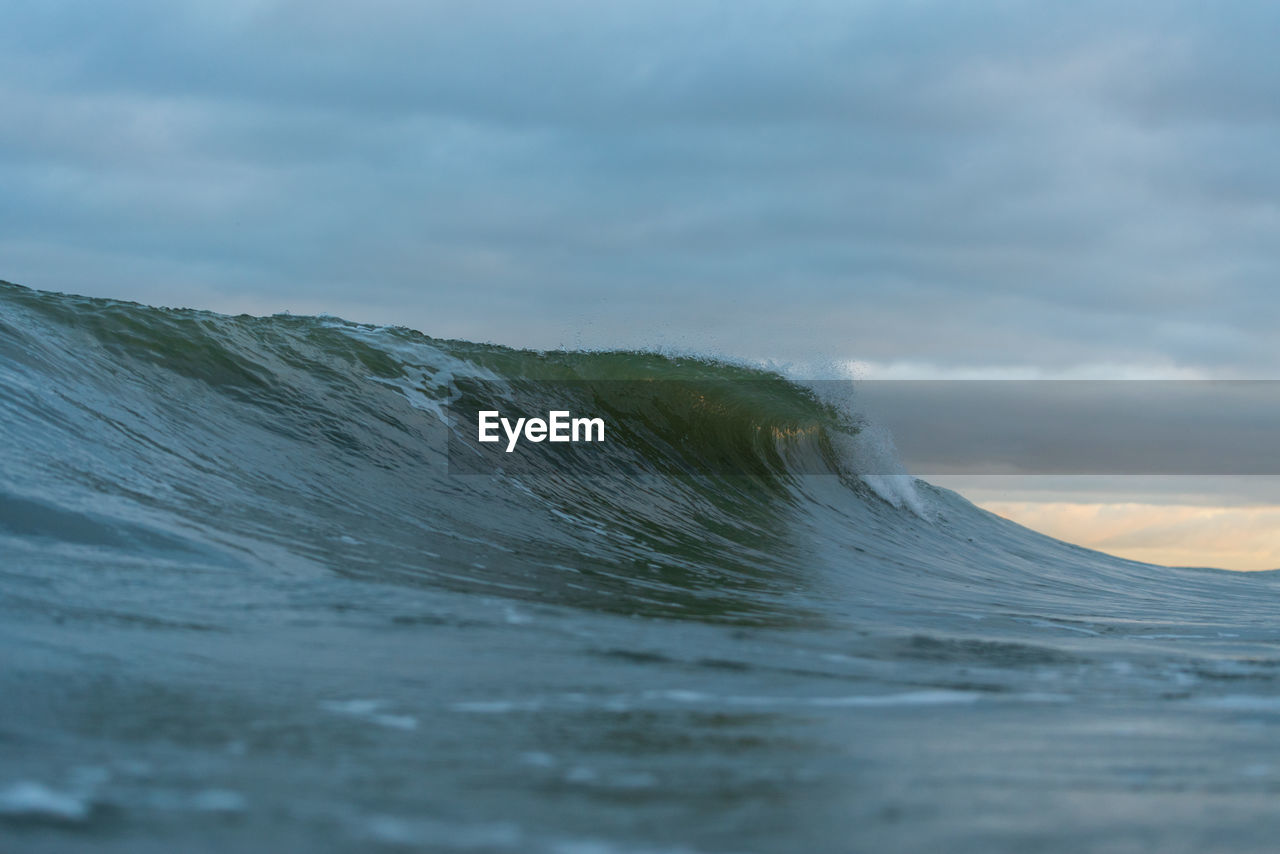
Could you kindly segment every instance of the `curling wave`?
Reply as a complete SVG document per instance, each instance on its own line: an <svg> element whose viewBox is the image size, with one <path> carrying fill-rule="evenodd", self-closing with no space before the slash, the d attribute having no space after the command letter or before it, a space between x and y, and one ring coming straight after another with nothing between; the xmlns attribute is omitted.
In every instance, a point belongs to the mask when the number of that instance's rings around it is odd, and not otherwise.
<svg viewBox="0 0 1280 854"><path fill-rule="evenodd" d="M717 361L640 352L537 352L434 338L403 328L377 328L326 317L236 317L39 292L2 285L0 415L8 443L0 525L9 534L129 551L198 555L205 559L305 565L364 580L471 591L613 611L730 620L789 619L815 610L797 590L839 582L898 603L904 595L983 608L974 584L1009 593L1035 590L1047 601L1090 600L1118 585L1158 581L1162 588L1198 587L1203 578L1113 559L1043 538L980 511L955 496L906 479L895 496L858 478L856 415L776 373ZM462 379L474 380L467 404L539 411L547 381L571 381L585 409L610 415L610 454L576 469L547 454L515 473L452 476L448 458L449 407Z"/></svg>

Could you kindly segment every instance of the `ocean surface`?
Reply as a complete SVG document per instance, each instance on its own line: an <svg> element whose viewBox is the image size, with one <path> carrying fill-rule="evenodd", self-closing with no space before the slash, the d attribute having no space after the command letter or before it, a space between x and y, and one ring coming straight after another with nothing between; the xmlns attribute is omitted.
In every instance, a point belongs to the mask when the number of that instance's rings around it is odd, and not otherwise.
<svg viewBox="0 0 1280 854"><path fill-rule="evenodd" d="M39 292L0 283L0 852L303 852L399 850L584 854L683 852L1274 852L1280 835L1280 631L1277 575L1149 566L1058 542L982 511L958 495L905 476L860 473L856 414L777 374L708 360L641 353L526 352L319 317L234 317ZM448 402L464 378L504 382L515 404L536 410L537 380L576 380L607 409L610 382L652 380L658 392L643 430L616 432L610 449L626 475L556 463L461 475L450 466Z"/></svg>

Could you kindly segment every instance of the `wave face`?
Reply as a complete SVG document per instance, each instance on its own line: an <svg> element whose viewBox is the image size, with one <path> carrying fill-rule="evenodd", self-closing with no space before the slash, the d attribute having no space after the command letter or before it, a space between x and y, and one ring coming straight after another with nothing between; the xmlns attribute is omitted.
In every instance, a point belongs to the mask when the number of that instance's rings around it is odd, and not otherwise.
<svg viewBox="0 0 1280 854"><path fill-rule="evenodd" d="M858 474L868 449L852 411L776 374L715 361L632 352L527 352L315 317L235 317L38 292L0 283L0 638L10 662L0 675L0 836L23 850L201 850L366 850L372 845L496 851L965 850L1082 850L1118 841L1142 849L1193 850L1211 828L1216 850L1254 850L1267 837L1269 793L1280 777L1280 749L1261 733L1280 717L1274 575L1156 567L1097 554L1023 529L919 480ZM460 379L500 383L517 410L545 411L540 382L573 380L598 407L648 413L642 426L610 435L623 474L545 466L479 475L450 473L448 406ZM652 395L634 400L638 380L654 380Z"/></svg>

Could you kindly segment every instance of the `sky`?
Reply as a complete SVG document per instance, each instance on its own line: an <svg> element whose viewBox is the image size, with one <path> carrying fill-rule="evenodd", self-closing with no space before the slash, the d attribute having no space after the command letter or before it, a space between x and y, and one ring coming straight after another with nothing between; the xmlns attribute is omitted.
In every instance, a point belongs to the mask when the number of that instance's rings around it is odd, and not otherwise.
<svg viewBox="0 0 1280 854"><path fill-rule="evenodd" d="M80 2L0 0L0 278L44 289L226 311L320 313L415 327L431 335L537 347L663 347L796 364L855 363L883 377L1280 378L1280 351L1273 345L1280 220L1280 5L1260 2L794 2L538 2ZM1080 504L1067 491L1033 500L1009 487L988 503Z"/></svg>

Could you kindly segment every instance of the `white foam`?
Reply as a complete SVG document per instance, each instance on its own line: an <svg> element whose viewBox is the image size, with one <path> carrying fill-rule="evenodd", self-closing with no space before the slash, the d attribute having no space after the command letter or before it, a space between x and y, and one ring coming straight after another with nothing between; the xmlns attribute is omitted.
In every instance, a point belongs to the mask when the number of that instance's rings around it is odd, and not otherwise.
<svg viewBox="0 0 1280 854"><path fill-rule="evenodd" d="M855 474L880 498L895 507L907 509L921 518L930 518L928 506L916 487L916 479L908 473L900 460L896 446L888 429L874 424L866 424L855 436L836 436L836 442Z"/></svg>
<svg viewBox="0 0 1280 854"><path fill-rule="evenodd" d="M490 369L461 359L426 341L406 341L389 334L389 327L367 327L337 321L330 327L372 346L393 357L400 365L402 376L398 378L368 377L371 381L397 389L414 408L431 413L445 425L449 424L446 409L456 398L456 390L450 387L457 376L495 380L500 378Z"/></svg>
<svg viewBox="0 0 1280 854"><path fill-rule="evenodd" d="M931 705L975 702L981 697L980 693L938 689L879 695L863 695L804 697L753 696L745 695L721 697L694 691L681 690L647 691L644 697L686 703L722 703L741 706L792 706L796 705L818 707L868 707L918 705Z"/></svg>
<svg viewBox="0 0 1280 854"><path fill-rule="evenodd" d="M76 822L85 820L90 812L90 805L85 798L51 789L39 783L30 781L19 781L0 791L0 815L23 816Z"/></svg>
<svg viewBox="0 0 1280 854"><path fill-rule="evenodd" d="M527 624L532 622L532 618L511 606L507 606L504 610L504 618L507 623L513 625L520 625Z"/></svg>
<svg viewBox="0 0 1280 854"><path fill-rule="evenodd" d="M822 707L876 707L899 706L919 706L974 703L982 696L976 692L945 690L924 690L884 695L860 695L837 697L823 697L807 698L803 704Z"/></svg>
<svg viewBox="0 0 1280 854"><path fill-rule="evenodd" d="M384 727L402 730L412 730L417 728L418 722L415 717L407 715L388 714L380 711L386 704L384 700L368 699L357 699L344 701L324 701L320 703L321 708L332 713L353 717Z"/></svg>
<svg viewBox="0 0 1280 854"><path fill-rule="evenodd" d="M684 702L689 703L704 702L715 698L711 695L696 691L681 689L667 689L656 691L647 691L644 696L648 698L666 699L676 702Z"/></svg>
<svg viewBox="0 0 1280 854"><path fill-rule="evenodd" d="M857 435L837 434L831 438L841 457L849 466L848 474L859 477L878 497L896 508L904 508L924 519L933 518L932 510L916 487L916 478L910 475L903 464L890 431L885 427L866 421L866 413L857 412L856 387L852 381L843 383L806 381L795 375L794 370L785 370L786 375L810 389L825 403L841 410L852 417L857 415L862 423ZM841 378L855 379L855 374L846 370L836 370Z"/></svg>
<svg viewBox="0 0 1280 854"><path fill-rule="evenodd" d="M766 707L864 707L917 706L974 703L985 696L979 692L938 689L903 692L893 694L803 697L752 695L719 695L683 689L655 689L631 696L595 697L579 694L565 694L556 698L556 704L589 705L612 711L628 711L654 701L663 701L682 704ZM494 700L457 702L450 705L454 711L482 714L502 714L540 710L546 706L546 702L535 700L511 701ZM1046 702L1045 696L1027 695L1021 699Z"/></svg>
<svg viewBox="0 0 1280 854"><path fill-rule="evenodd" d="M320 704L322 708L333 713L357 716L363 716L373 713L386 702L381 700L367 700L357 699L342 701L324 701Z"/></svg>

